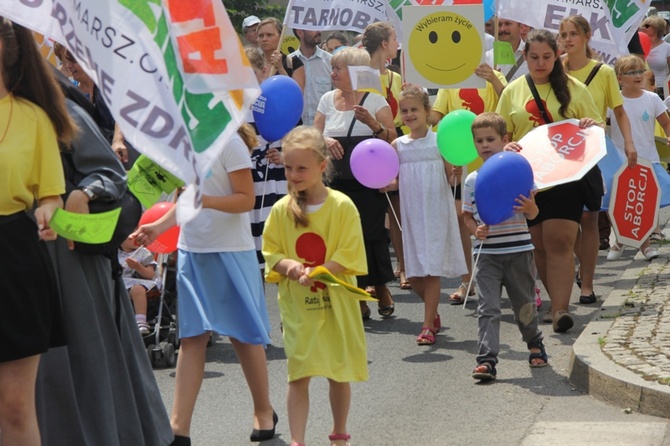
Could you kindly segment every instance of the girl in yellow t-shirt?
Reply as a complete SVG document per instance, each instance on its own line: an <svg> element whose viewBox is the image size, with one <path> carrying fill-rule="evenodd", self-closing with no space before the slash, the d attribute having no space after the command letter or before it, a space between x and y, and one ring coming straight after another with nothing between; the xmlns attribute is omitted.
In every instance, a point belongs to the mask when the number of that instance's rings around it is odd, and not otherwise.
<svg viewBox="0 0 670 446"><path fill-rule="evenodd" d="M58 142L69 143L77 130L68 117L63 96L38 50L31 32L5 18L0 18L0 183L0 286L2 290L0 318L0 396L0 428L3 444L38 444L40 440L35 404L35 386L40 356L51 347L65 345L57 284L44 241L56 240L56 233L48 226L55 209L62 206L61 194L66 192ZM27 215L37 201L34 221Z"/></svg>
<svg viewBox="0 0 670 446"><path fill-rule="evenodd" d="M323 376L328 379L330 400L333 416L333 428L329 437L332 446L344 446L349 438L346 425L351 399L350 381L366 381L368 376L365 338L358 300L341 286L331 287L308 277L314 267L323 266L339 279L356 286L356 275L367 275L367 263L359 214L353 202L344 194L326 187L322 179L329 166L326 144L320 132L314 128L300 126L289 133L283 141L284 162L289 193L274 205L264 227L262 252L266 260L266 281L278 283L278 300L283 326L283 340L288 363L288 409L293 446L304 445L309 403L309 384L312 376Z"/></svg>
<svg viewBox="0 0 670 446"><path fill-rule="evenodd" d="M404 84L400 74L387 68L386 62L397 57L399 45L394 27L388 22L376 22L367 26L364 32L362 43L370 55L370 66L379 70L383 90L382 95L386 100L391 110L398 138L408 132L408 128L403 126L403 122L399 112L399 98ZM402 235L399 224L401 219L400 201L398 190L389 193L392 210L388 210L389 232L397 263L395 275L400 281L400 288L404 290L412 289L406 275L402 239ZM387 306L379 309L379 314L383 317L390 317L393 313L393 306Z"/></svg>

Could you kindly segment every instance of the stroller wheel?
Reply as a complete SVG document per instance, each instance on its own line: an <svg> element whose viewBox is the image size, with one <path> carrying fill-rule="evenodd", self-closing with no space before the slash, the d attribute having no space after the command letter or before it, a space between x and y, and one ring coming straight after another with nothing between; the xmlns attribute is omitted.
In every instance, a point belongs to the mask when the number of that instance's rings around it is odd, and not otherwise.
<svg viewBox="0 0 670 446"><path fill-rule="evenodd" d="M175 333L169 333L167 337L167 343L172 344L176 350L177 349L179 348L179 340L176 336Z"/></svg>
<svg viewBox="0 0 670 446"><path fill-rule="evenodd" d="M147 351L150 363L151 363L152 367L155 367L156 365L156 358L154 352L154 344L150 344L147 348Z"/></svg>
<svg viewBox="0 0 670 446"><path fill-rule="evenodd" d="M175 350L174 345L170 343L166 343L163 349L163 356L166 367L171 368L175 366L176 360Z"/></svg>

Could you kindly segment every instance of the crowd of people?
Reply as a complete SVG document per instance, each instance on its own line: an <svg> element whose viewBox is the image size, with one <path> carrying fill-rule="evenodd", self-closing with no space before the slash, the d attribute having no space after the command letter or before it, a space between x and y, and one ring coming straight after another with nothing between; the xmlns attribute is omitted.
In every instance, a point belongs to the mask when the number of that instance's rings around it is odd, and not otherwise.
<svg viewBox="0 0 670 446"><path fill-rule="evenodd" d="M100 93L70 52L57 44L61 72L49 66L37 50L30 31L6 19L0 19L0 145L0 177L8 179L0 200L0 236L7 255L0 257L0 280L6 295L0 315L0 338L6 341L0 352L0 436L2 444L190 445L192 417L204 375L206 348L212 332L229 337L245 376L253 402L251 442L273 439L279 418L272 404L265 350L271 331L265 300L265 283L276 283L288 372L288 421L292 446L305 445L311 377L327 377L334 426L327 436L332 446L349 445L347 419L351 402L350 382L368 380L364 321L373 316L367 300L350 298L345 287L330 287L313 276L324 267L341 282L367 290L376 299L378 316L390 320L397 312L388 284L399 278L401 289L411 289L425 304L416 344L433 345L442 326L439 310L442 277L461 277L462 284L447 297L450 304L462 304L469 296L478 295L478 344L472 378L489 382L497 377L502 286L506 289L532 368L550 364L539 321L549 323L555 333L565 333L575 325L569 310L574 281L581 287L580 305L597 303L593 280L599 249L609 249L608 259L618 259L624 247L617 241L609 243L609 223L601 211L605 187L597 165L583 179L517 197L512 218L489 226L482 221L475 198L477 173L444 161L433 128L452 111L466 109L478 115L471 126L474 145L482 161L502 152L525 150L518 140L540 125L574 118L582 128L612 124L612 138L631 169L641 157L653 162L660 181L670 189L670 177L660 163L653 136L670 135L670 122L661 87L670 70L670 45L663 40L668 25L661 17L649 16L639 25L651 42L651 51L643 55L636 37L613 67L601 63L589 44L592 35L589 23L581 15L562 19L558 34L502 18L490 30L514 49L515 64L493 65L493 48L473 73L487 82L481 89L440 89L432 106L426 88L404 82L393 62L400 51L395 29L387 22L372 23L350 46L346 34L295 29L300 47L290 54L280 52L281 21L250 16L242 24L246 54L260 84L270 76L290 76L304 93L300 122L280 141L266 141L254 126L252 113L221 152L201 186L203 210L181 228L177 248L176 280L180 347L171 415L164 409L141 336L147 333L146 291L156 284L156 263L145 248L176 223L176 206L155 222L139 226L113 257L126 269L126 287L117 286L109 256L78 251L77 244L57 236L48 223L57 208L88 214L91 201L116 199L126 192L128 145ZM387 142L399 154L399 176L382 189L367 188L352 172L350 161L355 145L372 138ZM382 89L376 92L354 90L349 67L366 66L379 70ZM640 248L648 261L660 255L649 239ZM547 308L541 317L538 277L548 294ZM661 205L670 205L670 196L662 196ZM475 268L473 249L481 253Z"/></svg>

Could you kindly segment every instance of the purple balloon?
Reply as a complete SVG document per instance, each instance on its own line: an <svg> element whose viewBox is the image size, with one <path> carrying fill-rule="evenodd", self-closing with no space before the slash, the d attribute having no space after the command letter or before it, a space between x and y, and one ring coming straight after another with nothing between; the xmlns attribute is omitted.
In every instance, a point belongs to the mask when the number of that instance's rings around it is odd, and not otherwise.
<svg viewBox="0 0 670 446"><path fill-rule="evenodd" d="M360 183L369 188L374 189L379 189L387 186L397 177L399 169L399 158L394 148L384 140L372 138L363 141L356 145L351 154L350 163L351 170L354 176Z"/></svg>

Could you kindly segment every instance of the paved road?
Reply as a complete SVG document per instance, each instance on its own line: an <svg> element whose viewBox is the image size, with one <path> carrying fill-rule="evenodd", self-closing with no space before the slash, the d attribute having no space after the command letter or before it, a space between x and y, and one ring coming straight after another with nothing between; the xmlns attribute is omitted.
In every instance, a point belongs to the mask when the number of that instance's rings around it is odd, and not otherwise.
<svg viewBox="0 0 670 446"><path fill-rule="evenodd" d="M442 304L440 310L445 330L438 335L436 346L418 347L414 341L420 330L423 312L420 300L409 292L400 290L397 281L390 286L396 303L396 318L384 321L374 314L373 319L365 323L368 344L370 381L353 385L353 399L349 422L352 445L505 445L670 445L670 430L667 419L625 413L625 408L609 406L573 389L566 377L572 343L598 310L601 300L594 306L571 305L577 325L567 334L555 335L549 325L542 325L551 367L530 370L527 361L528 353L513 322L512 314L506 299L501 330L501 351L497 381L486 385L476 384L470 375L475 364L476 344L476 301L469 303L466 309ZM197 404L192 431L194 446L233 446L249 444L248 437L251 427L251 401L242 373L228 340L220 337L208 351L205 381ZM272 400L279 415L278 437L263 444L269 446L290 444L285 403L286 381L286 362L283 354L275 287L270 285L267 289L267 299L273 327L272 336L274 344L268 348ZM314 379L311 389L311 405L307 439L308 445L327 445L331 422L325 379ZM631 261L605 262L605 252L601 250L596 288L598 296L607 295ZM167 408L171 407L175 377L173 369L157 369L155 373ZM460 281L451 279L443 281L443 302ZM578 302L578 288L574 286L572 302Z"/></svg>

